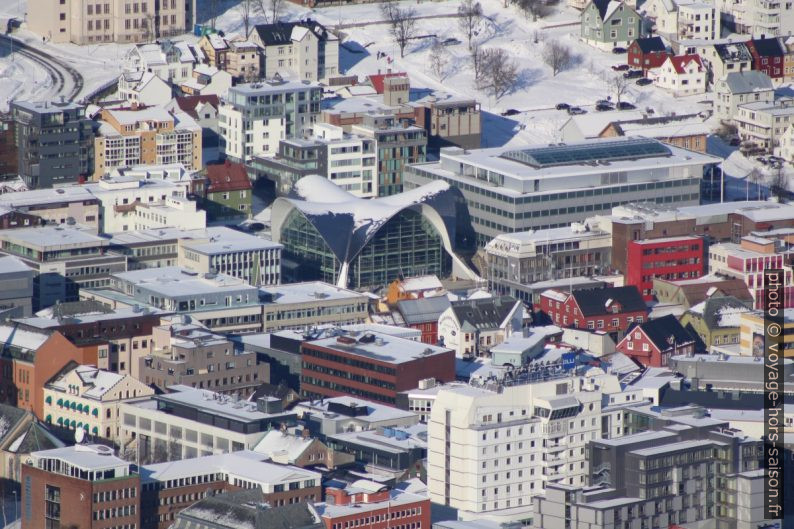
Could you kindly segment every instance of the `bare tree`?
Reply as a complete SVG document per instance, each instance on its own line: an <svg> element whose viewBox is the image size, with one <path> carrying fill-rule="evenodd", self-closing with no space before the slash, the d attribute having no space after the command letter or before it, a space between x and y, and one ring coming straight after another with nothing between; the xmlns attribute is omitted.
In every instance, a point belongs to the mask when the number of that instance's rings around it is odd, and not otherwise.
<svg viewBox="0 0 794 529"><path fill-rule="evenodd" d="M429 66L431 71L438 80L443 81L447 73L447 67L449 63L449 55L446 49L439 40L435 40L433 45L431 48L429 58Z"/></svg>
<svg viewBox="0 0 794 529"><path fill-rule="evenodd" d="M606 80L609 90L614 93L618 110L620 107L621 99L625 94L627 92L630 85L630 80L623 76L623 75L619 73L608 76Z"/></svg>
<svg viewBox="0 0 794 529"><path fill-rule="evenodd" d="M542 57L545 63L552 68L553 76L570 67L573 61L573 55L570 49L565 45L557 41L549 41L544 47Z"/></svg>
<svg viewBox="0 0 794 529"><path fill-rule="evenodd" d="M209 16L208 18L210 22L211 28L214 30L216 27L216 21L220 14L220 0L209 0Z"/></svg>
<svg viewBox="0 0 794 529"><path fill-rule="evenodd" d="M240 0L240 3L237 5L236 10L240 17L243 26L245 39L249 38L251 27L251 19L254 14L255 8L255 0Z"/></svg>
<svg viewBox="0 0 794 529"><path fill-rule="evenodd" d="M400 55L404 58L405 50L409 41L416 36L416 19L417 13L415 9L411 7L401 8L396 3L389 1L382 4L381 9L390 25L390 31L395 41L400 49Z"/></svg>
<svg viewBox="0 0 794 529"><path fill-rule="evenodd" d="M531 17L532 21L537 21L538 18L542 18L550 13L551 10L546 0L515 0L515 2L518 7L524 14L527 18Z"/></svg>
<svg viewBox="0 0 794 529"><path fill-rule="evenodd" d="M478 83L481 75L481 71L483 54L485 50L478 45L474 45L471 50L471 55L472 65L477 83Z"/></svg>
<svg viewBox="0 0 794 529"><path fill-rule="evenodd" d="M461 31L466 35L468 47L470 51L472 47L472 40L477 26L483 16L483 12L481 4L472 0L463 0L458 8L458 24Z"/></svg>
<svg viewBox="0 0 794 529"><path fill-rule="evenodd" d="M283 7L284 0L254 0L254 10L262 15L267 23L278 23Z"/></svg>
<svg viewBox="0 0 794 529"><path fill-rule="evenodd" d="M787 198L788 192L788 179L782 164L777 164L770 183L770 191L772 195L780 200Z"/></svg>
<svg viewBox="0 0 794 529"><path fill-rule="evenodd" d="M497 100L514 88L518 78L518 68L516 64L509 56L505 50L500 48L490 48L479 52L480 54L477 81L477 86L496 98Z"/></svg>

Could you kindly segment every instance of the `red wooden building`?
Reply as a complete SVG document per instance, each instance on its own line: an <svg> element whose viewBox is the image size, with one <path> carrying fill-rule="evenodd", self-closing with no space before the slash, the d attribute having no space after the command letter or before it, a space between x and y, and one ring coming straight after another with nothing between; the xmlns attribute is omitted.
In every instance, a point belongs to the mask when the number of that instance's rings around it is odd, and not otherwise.
<svg viewBox="0 0 794 529"><path fill-rule="evenodd" d="M635 285L597 289L576 290L572 293L555 290L547 290L540 295L540 311L547 315L554 324L559 326L606 331L616 341L622 337L630 325L647 321L648 309Z"/></svg>
<svg viewBox="0 0 794 529"><path fill-rule="evenodd" d="M687 236L629 241L627 249L626 284L636 286L646 302L654 299L653 284L653 279L662 279L674 281L697 278L703 276L705 272L704 247L702 238Z"/></svg>
<svg viewBox="0 0 794 529"><path fill-rule="evenodd" d="M774 37L770 38L752 39L746 43L749 50L752 56L752 69L766 73L771 79L783 79L785 74L784 69L784 65L786 49L779 39Z"/></svg>
<svg viewBox="0 0 794 529"><path fill-rule="evenodd" d="M694 338L680 323L672 314L663 317L635 325L617 345L615 350L633 358L648 367L667 367L671 356L683 355L695 352L696 342Z"/></svg>
<svg viewBox="0 0 794 529"><path fill-rule="evenodd" d="M665 61L670 54L661 38L657 36L637 39L628 47L627 62L632 69L642 69L644 73L651 69L660 67Z"/></svg>

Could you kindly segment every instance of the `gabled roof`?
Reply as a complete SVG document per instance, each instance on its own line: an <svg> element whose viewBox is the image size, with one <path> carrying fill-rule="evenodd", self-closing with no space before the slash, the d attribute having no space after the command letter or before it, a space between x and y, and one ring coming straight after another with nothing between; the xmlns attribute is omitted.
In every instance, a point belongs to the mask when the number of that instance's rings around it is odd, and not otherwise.
<svg viewBox="0 0 794 529"><path fill-rule="evenodd" d="M605 16L610 3L613 1L611 0L592 0L592 4L596 7L602 20L605 20Z"/></svg>
<svg viewBox="0 0 794 529"><path fill-rule="evenodd" d="M501 296L497 297L465 300L451 303L451 307L462 329L469 332L500 328L519 302L511 296Z"/></svg>
<svg viewBox="0 0 794 529"><path fill-rule="evenodd" d="M622 313L629 312L647 311L647 307L638 289L634 286L624 286L599 289L592 289L576 290L571 294L585 317L601 315L611 313L608 308L614 301L620 304Z"/></svg>
<svg viewBox="0 0 794 529"><path fill-rule="evenodd" d="M220 103L218 95L212 95L179 96L175 98L175 102L182 111L190 115L194 118L198 118L196 112L196 108L201 104L208 104L217 109Z"/></svg>
<svg viewBox="0 0 794 529"><path fill-rule="evenodd" d="M403 317L406 324L416 324L437 321L441 314L452 305L447 296L433 296L429 297L416 299L405 299L397 302L397 309Z"/></svg>
<svg viewBox="0 0 794 529"><path fill-rule="evenodd" d="M638 327L659 350L663 351L675 345L680 345L694 341L692 335L683 327L675 316L671 315L667 315L657 319L646 321L631 328L627 335Z"/></svg>
<svg viewBox="0 0 794 529"><path fill-rule="evenodd" d="M672 284L678 286L690 306L692 306L718 293L735 297L748 303L753 303L753 298L746 284L741 280L737 278L716 278L713 276L705 276L698 281L670 282Z"/></svg>
<svg viewBox="0 0 794 529"><path fill-rule="evenodd" d="M695 54L690 54L686 55L672 56L668 58L676 72L680 74L686 73L685 69L691 62L695 62L699 69L703 70L703 65L699 55Z"/></svg>
<svg viewBox="0 0 794 529"><path fill-rule="evenodd" d="M384 81L386 78L399 77L407 77L407 73L403 72L395 72L397 73L376 74L367 76L370 83L375 90L377 94L384 94Z"/></svg>
<svg viewBox="0 0 794 529"><path fill-rule="evenodd" d="M757 55L761 57L773 57L785 55L785 50L781 44L779 38L752 39L749 43L752 49L754 49Z"/></svg>
<svg viewBox="0 0 794 529"><path fill-rule="evenodd" d="M745 303L733 296L724 296L722 297L712 297L690 308L690 312L700 315L708 329L735 327L739 327L739 316L743 313L751 311Z"/></svg>
<svg viewBox="0 0 794 529"><path fill-rule="evenodd" d="M210 193L224 191L251 190L252 186L244 165L226 160L223 164L206 165L208 183L207 192Z"/></svg>
<svg viewBox="0 0 794 529"><path fill-rule="evenodd" d="M635 42L643 53L660 52L666 52L666 47L662 39L658 36L653 37L641 38L635 40Z"/></svg>
<svg viewBox="0 0 794 529"><path fill-rule="evenodd" d="M296 28L302 28L312 32L320 40L331 40L335 38L323 25L311 20L296 22L279 22L272 24L264 24L256 25L254 29L258 35L262 43L266 46L283 45L289 44L294 40L301 40L305 35L306 31L295 31Z"/></svg>
<svg viewBox="0 0 794 529"><path fill-rule="evenodd" d="M774 90L773 84L771 78L765 73L760 71L752 70L751 71L735 72L729 73L723 80L731 93L735 94L756 92L761 91Z"/></svg>

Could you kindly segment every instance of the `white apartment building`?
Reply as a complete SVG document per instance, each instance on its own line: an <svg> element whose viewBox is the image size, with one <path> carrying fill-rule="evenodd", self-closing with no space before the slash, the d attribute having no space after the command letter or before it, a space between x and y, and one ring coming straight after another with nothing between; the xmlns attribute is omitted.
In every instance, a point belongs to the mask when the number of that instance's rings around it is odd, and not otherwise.
<svg viewBox="0 0 794 529"><path fill-rule="evenodd" d="M145 105L164 105L170 102L172 98L172 90L169 84L153 73L140 70L136 71L124 72L119 76L118 87L118 94L120 98L132 104Z"/></svg>
<svg viewBox="0 0 794 529"><path fill-rule="evenodd" d="M786 97L769 102L760 101L739 105L735 120L741 140L754 142L758 146L771 151L779 145L780 139L786 131L794 122L794 98Z"/></svg>
<svg viewBox="0 0 794 529"><path fill-rule="evenodd" d="M733 122L738 110L738 105L753 102L760 102L771 104L774 100L774 87L769 76L762 72L756 71L732 72L714 83L714 105L715 115L724 122Z"/></svg>
<svg viewBox="0 0 794 529"><path fill-rule="evenodd" d="M181 34L191 29L195 19L195 0L135 0L104 0L100 3L89 0L60 0L57 4L47 0L29 0L27 7L27 19L28 29L40 35L46 40L58 43L69 42L82 45L95 43L110 42L126 43L147 41Z"/></svg>
<svg viewBox="0 0 794 529"><path fill-rule="evenodd" d="M716 0L715 5L721 13L722 23L731 32L749 35L753 37L759 37L763 35L767 37L789 35L794 27L794 3L790 0Z"/></svg>
<svg viewBox="0 0 794 529"><path fill-rule="evenodd" d="M107 234L136 230L165 227L175 227L187 229L203 228L206 224L206 216L204 210L197 210L195 202L187 199L188 187L166 180L141 180L131 175L129 176L103 177L98 183L86 184L91 192L100 202L100 230Z"/></svg>
<svg viewBox="0 0 794 529"><path fill-rule="evenodd" d="M329 78L339 75L339 39L320 24L311 20L296 22L278 22L274 24L256 25L250 39L264 50L264 70L261 75L269 78L278 75L282 77L315 82L328 82Z"/></svg>
<svg viewBox="0 0 794 529"><path fill-rule="evenodd" d="M135 204L132 221L134 230L150 230L164 228L176 228L188 230L194 230L206 227L206 211L198 208L196 201L183 197L171 196L166 198L164 202L152 204Z"/></svg>
<svg viewBox="0 0 794 529"><path fill-rule="evenodd" d="M276 285L280 284L281 272L281 253L283 248L281 244L225 227L209 227L204 234L180 239L178 245L178 265L202 273L216 272L240 278L254 286Z"/></svg>
<svg viewBox="0 0 794 529"><path fill-rule="evenodd" d="M152 73L164 81L178 85L193 78L193 71L196 66L206 61L206 54L196 45L178 41L166 40L160 43L150 43L137 45L128 51L123 60L123 67L125 71L132 72L139 71Z"/></svg>
<svg viewBox="0 0 794 529"><path fill-rule="evenodd" d="M345 134L342 127L324 123L314 125L315 136L326 144L327 178L340 187L357 196L371 198L377 196L377 185L372 185L377 178L377 154L372 140L355 135Z"/></svg>
<svg viewBox="0 0 794 529"><path fill-rule="evenodd" d="M653 23L655 33L676 40L693 40L706 41L720 38L720 14L711 3L695 0L649 0L643 5L642 9L647 19Z"/></svg>
<svg viewBox="0 0 794 529"><path fill-rule="evenodd" d="M428 488L432 502L456 508L461 519L487 518L502 522L526 521L532 517L532 497L544 493L547 483L558 483L579 486L585 485L588 472L585 450L588 441L623 435L625 407L644 402L641 389L622 390L617 376L593 368L584 376L553 374L551 369L531 371L534 381L530 381L526 371L507 386L499 382L477 382L465 387L453 387L439 391L433 405L428 426Z"/></svg>
<svg viewBox="0 0 794 529"><path fill-rule="evenodd" d="M236 162L249 161L254 155L264 155L277 153L280 140L305 137L311 134L311 130L319 114L322 95L322 87L307 81L287 81L274 79L268 81L238 85L229 89L225 97L221 101L219 112L219 127L221 150L231 160Z"/></svg>
<svg viewBox="0 0 794 529"><path fill-rule="evenodd" d="M660 67L649 71L648 77L652 79L657 86L670 92L677 97L705 93L707 81L707 71L698 55L681 55L679 56L669 56Z"/></svg>
<svg viewBox="0 0 794 529"><path fill-rule="evenodd" d="M194 68L192 78L178 85L185 94L196 96L201 95L209 95L224 96L232 84L232 75L224 70L219 69L214 66L204 64L200 64Z"/></svg>
<svg viewBox="0 0 794 529"><path fill-rule="evenodd" d="M88 365L79 365L71 361L67 366L46 383L43 390L44 401L43 414L46 423L73 430L83 429L87 435L117 442L119 434L119 404L124 401L153 395L155 390L128 374L118 374Z"/></svg>
<svg viewBox="0 0 794 529"><path fill-rule="evenodd" d="M780 138L779 146L774 153L790 163L794 163L794 125L790 125Z"/></svg>

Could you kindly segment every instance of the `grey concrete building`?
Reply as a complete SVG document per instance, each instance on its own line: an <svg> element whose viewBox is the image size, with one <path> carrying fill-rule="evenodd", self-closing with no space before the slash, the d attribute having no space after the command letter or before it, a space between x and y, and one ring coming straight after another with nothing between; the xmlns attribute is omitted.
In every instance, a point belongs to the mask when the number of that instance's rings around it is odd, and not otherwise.
<svg viewBox="0 0 794 529"><path fill-rule="evenodd" d="M34 311L48 307L58 302L78 301L80 288L100 288L108 285L111 274L126 271L126 256L108 251L109 241L80 228L72 226L41 226L0 231L0 253L17 257L34 271L32 306Z"/></svg>
<svg viewBox="0 0 794 529"><path fill-rule="evenodd" d="M201 389L210 389L217 393L248 397L259 384L269 382L269 365L265 363L259 364L255 353L235 349L234 344L224 337L207 331L203 326L193 324L173 323L153 328L151 353L140 358L139 379L145 383L154 385L163 390L170 386L179 384Z"/></svg>
<svg viewBox="0 0 794 529"><path fill-rule="evenodd" d="M547 529L636 529L648 527L666 527L678 524L695 524L708 523L721 529L747 529L763 522L762 496L752 492L760 482L755 482L761 461L764 443L727 427L729 423L706 417L703 410L690 407L664 410L649 405L628 410L626 418L626 435L612 439L595 440L588 443L588 487L582 488L559 484L548 485L544 495L533 498L534 510L533 527ZM736 514L739 504L744 511L740 516Z"/></svg>
<svg viewBox="0 0 794 529"><path fill-rule="evenodd" d="M34 271L16 256L2 256L0 260L0 318L11 317L15 318L32 316L32 306L34 275Z"/></svg>
<svg viewBox="0 0 794 529"><path fill-rule="evenodd" d="M94 172L94 135L92 121L85 116L85 107L72 103L23 102L17 101L11 103L11 112L16 123L16 138L18 154L18 170L29 189L46 188L64 184L77 182Z"/></svg>
<svg viewBox="0 0 794 529"><path fill-rule="evenodd" d="M685 205L699 205L701 183L704 167L721 162L719 158L665 144L653 139L621 137L551 145L470 150L455 148L441 149L439 162L409 164L403 176L406 189L413 189L434 180L442 180L460 189L467 201L479 247L483 246L499 234L529 230L568 226L619 205L639 201Z"/></svg>

